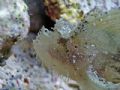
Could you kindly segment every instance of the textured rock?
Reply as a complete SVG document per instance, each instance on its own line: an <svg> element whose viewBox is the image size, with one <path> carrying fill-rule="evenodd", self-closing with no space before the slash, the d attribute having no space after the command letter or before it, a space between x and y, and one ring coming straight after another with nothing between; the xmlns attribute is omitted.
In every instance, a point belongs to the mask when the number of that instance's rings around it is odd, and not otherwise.
<svg viewBox="0 0 120 90"><path fill-rule="evenodd" d="M54 24L54 22L45 14L44 3L43 5L43 0L24 0L28 6L29 10L28 10L30 17L30 31L36 33L40 30L43 25L48 28L51 28Z"/></svg>
<svg viewBox="0 0 120 90"><path fill-rule="evenodd" d="M68 20L72 22L75 22L83 19L84 17L83 12L80 8L80 6L77 0L44 0L45 10L47 15L51 17L51 19L55 21L55 20L60 18L61 17L66 18L64 19Z"/></svg>
<svg viewBox="0 0 120 90"><path fill-rule="evenodd" d="M95 76L96 75L99 79L92 78L90 74L90 79L91 79L100 86L106 87L109 88L114 88L113 90L117 87L120 89L120 59L119 54L120 56L120 49L119 51L120 45L120 25L119 27L120 21L118 19L120 16L120 10L115 10L110 12L106 15L99 16L92 18L94 17L91 17L93 21L91 22L90 18L89 24L85 25L87 26L86 28L88 33L86 34L89 46L91 43L91 47L95 48L89 51L94 51L94 49L97 51L93 56L96 56L91 60L93 60L92 63L93 69L91 69L93 76ZM90 48L90 46L87 47Z"/></svg>
<svg viewBox="0 0 120 90"><path fill-rule="evenodd" d="M1 0L0 3L0 52L1 50L0 55L0 57L4 57L4 53L7 53L5 54L9 53L10 50L9 50L12 45L13 45L16 40L13 39L16 39L17 37L22 38L26 37L29 29L30 24L29 26L30 21L29 20L28 11L27 11L28 9L26 5L23 1L24 0ZM4 49L3 51L4 46L6 49L6 50ZM8 42L9 40L9 44ZM8 49L8 53L7 51Z"/></svg>
<svg viewBox="0 0 120 90"><path fill-rule="evenodd" d="M120 0L43 0L44 2L46 14L53 20L59 19L61 17L67 20L74 22L81 20L85 17L83 16L94 10L99 10L105 12L109 11L114 8L119 8L120 6Z"/></svg>

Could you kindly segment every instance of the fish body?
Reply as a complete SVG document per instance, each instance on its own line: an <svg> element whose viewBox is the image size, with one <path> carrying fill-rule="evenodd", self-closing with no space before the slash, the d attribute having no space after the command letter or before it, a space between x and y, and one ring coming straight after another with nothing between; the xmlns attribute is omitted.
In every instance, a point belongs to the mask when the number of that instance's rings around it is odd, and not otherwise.
<svg viewBox="0 0 120 90"><path fill-rule="evenodd" d="M40 60L41 61L42 61L44 66L57 72L61 75L64 75L69 77L77 81L80 85L82 89L83 90L94 90L110 90L108 89L116 90L120 88L120 80L119 82L120 75L119 71L120 67L119 57L120 39L120 23L119 19L120 15L120 10L114 10L106 14L102 14L102 15L98 13L97 16L90 15L86 17L86 21L81 22L76 25L74 25L63 19L63 21L59 20L57 22L55 26L55 30L54 31L50 31L47 29L43 27L39 33L37 37L33 42L36 53ZM69 29L69 35L68 33L63 30L67 30L66 31ZM66 34L67 38L62 36ZM91 68L89 67L93 67L93 69ZM61 26L62 24L62 27L58 27ZM65 24L62 23L65 22Z"/></svg>

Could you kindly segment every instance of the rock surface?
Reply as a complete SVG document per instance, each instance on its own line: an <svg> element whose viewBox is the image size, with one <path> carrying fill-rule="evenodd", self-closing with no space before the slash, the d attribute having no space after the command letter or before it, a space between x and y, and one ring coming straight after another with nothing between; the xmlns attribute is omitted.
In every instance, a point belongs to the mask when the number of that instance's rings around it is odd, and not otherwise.
<svg viewBox="0 0 120 90"><path fill-rule="evenodd" d="M28 11L27 11L28 9L26 5L23 1L24 0L0 0L0 57L1 59L7 56L7 55L4 54L8 54L12 45L13 45L16 40L13 40L18 38L16 37L22 38L26 37L28 33L29 27L30 26L29 23L30 23L29 18Z"/></svg>
<svg viewBox="0 0 120 90"><path fill-rule="evenodd" d="M24 0L28 6L29 10L28 11L30 18L30 32L32 32L36 33L40 30L43 25L48 28L52 27L54 24L54 23L45 13L44 5L43 4L43 0Z"/></svg>
<svg viewBox="0 0 120 90"><path fill-rule="evenodd" d="M24 0L16 0L18 1L14 0L9 0L11 1L7 0L1 0L0 3L0 36L1 40L3 38L12 37L16 37L20 36L22 38L26 36L28 32L29 26L29 20L28 11L27 11L28 9L26 5L23 1Z"/></svg>

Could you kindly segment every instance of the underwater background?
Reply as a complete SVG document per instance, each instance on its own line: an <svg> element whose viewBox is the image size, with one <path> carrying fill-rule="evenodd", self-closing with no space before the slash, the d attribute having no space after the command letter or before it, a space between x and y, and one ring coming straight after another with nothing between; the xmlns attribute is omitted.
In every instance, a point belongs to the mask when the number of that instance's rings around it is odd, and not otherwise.
<svg viewBox="0 0 120 90"><path fill-rule="evenodd" d="M0 0L0 90L120 90L120 19L120 0Z"/></svg>

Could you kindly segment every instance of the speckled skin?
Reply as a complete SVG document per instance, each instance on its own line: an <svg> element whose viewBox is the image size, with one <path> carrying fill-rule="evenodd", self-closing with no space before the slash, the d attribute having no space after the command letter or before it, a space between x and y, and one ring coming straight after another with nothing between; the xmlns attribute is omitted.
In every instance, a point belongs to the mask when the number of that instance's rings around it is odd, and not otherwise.
<svg viewBox="0 0 120 90"><path fill-rule="evenodd" d="M68 76L73 79L79 82L82 88L82 90L93 90L108 90L109 88L113 90L119 90L120 86L119 83L120 75L119 71L120 65L119 61L120 57L119 56L120 40L120 25L119 27L120 22L118 18L120 17L120 10L114 10L105 15L105 13L101 15L98 13L94 15L90 15L86 18L87 22L82 22L84 24L80 26L81 23L76 27L72 24L73 25L69 25L68 21L64 20L65 21L58 20L56 24L57 24L55 28L56 30L52 32L43 27L41 32L38 35L35 41L34 42L34 47L38 57L42 61L44 65L50 69L52 69L61 74ZM97 73L95 73L99 76L97 79L95 77L95 79L89 76L90 73L86 73L87 69L88 69L89 65L93 65ZM101 80L99 77L102 77L106 80L105 84L104 81L99 81ZM63 34L67 34L70 36L65 35L68 37L67 38L62 36ZM94 84L90 81L93 80ZM61 30L64 33L60 33ZM71 31L67 29L72 29ZM114 82L112 83L107 83L109 82ZM65 30L67 31L68 30L66 33Z"/></svg>

